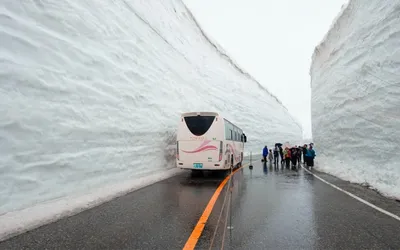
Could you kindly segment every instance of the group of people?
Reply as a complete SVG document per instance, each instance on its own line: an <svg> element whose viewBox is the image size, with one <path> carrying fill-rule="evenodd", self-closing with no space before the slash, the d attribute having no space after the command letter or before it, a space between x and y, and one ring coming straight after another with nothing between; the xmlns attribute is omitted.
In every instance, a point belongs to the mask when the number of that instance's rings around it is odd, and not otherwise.
<svg viewBox="0 0 400 250"><path fill-rule="evenodd" d="M305 144L302 146L298 146L296 145L292 147L285 146L283 149L282 144L277 143L279 144L275 144L275 147L273 151L266 146L264 148L262 153L263 157L262 161L267 162L267 158L272 164L272 161L276 167L280 162L282 166L285 164L286 168L290 168L290 165L292 165L292 169L296 169L298 165L299 168L302 162L305 165L309 168L314 167L314 160L316 156L315 150L313 148L313 143L308 144L310 145Z"/></svg>

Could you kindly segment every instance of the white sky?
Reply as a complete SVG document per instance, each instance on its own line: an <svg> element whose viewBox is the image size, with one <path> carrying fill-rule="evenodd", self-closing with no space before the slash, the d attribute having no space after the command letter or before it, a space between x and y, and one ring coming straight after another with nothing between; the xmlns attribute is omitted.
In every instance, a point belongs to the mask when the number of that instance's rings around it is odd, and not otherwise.
<svg viewBox="0 0 400 250"><path fill-rule="evenodd" d="M236 62L253 76L272 93L278 97L291 113L302 124L305 138L311 137L310 83L309 69L311 64L311 57L315 47L322 39L329 29L333 20L340 11L342 6L347 0L223 0L184 0L208 35L218 42Z"/></svg>

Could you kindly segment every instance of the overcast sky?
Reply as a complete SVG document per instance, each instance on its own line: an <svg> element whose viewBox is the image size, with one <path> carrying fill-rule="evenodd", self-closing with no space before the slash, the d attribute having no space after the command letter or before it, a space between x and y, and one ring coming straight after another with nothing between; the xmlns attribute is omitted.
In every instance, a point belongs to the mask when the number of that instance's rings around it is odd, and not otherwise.
<svg viewBox="0 0 400 250"><path fill-rule="evenodd" d="M309 71L312 53L329 29L333 20L340 11L342 6L347 0L240 0L184 0L208 35L218 42L238 64L252 75L271 92L279 98L292 114L303 126L305 137L311 137L310 82Z"/></svg>

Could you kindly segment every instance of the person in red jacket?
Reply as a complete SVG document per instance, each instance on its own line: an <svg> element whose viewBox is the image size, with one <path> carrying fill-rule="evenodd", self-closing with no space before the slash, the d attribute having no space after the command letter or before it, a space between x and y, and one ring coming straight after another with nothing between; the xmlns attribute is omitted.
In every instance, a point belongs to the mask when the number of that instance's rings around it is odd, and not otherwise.
<svg viewBox="0 0 400 250"><path fill-rule="evenodd" d="M290 151L292 165L292 169L296 169L296 167L298 159L297 150L297 146L295 146L291 148Z"/></svg>

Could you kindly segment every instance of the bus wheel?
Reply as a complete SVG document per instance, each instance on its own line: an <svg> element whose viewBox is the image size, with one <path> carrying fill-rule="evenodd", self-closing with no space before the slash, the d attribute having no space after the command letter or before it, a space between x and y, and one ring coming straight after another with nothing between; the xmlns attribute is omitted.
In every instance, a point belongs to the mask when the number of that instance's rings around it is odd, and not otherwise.
<svg viewBox="0 0 400 250"><path fill-rule="evenodd" d="M228 169L225 169L217 171L219 172L219 177L225 177L229 175L230 174L230 170Z"/></svg>

